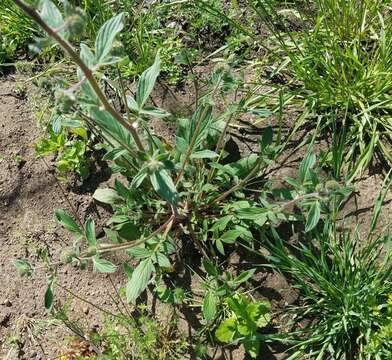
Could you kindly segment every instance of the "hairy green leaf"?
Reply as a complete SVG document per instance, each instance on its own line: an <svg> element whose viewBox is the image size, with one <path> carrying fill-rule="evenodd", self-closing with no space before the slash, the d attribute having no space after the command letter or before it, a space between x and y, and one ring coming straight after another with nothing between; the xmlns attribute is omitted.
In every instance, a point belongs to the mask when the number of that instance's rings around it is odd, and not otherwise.
<svg viewBox="0 0 392 360"><path fill-rule="evenodd" d="M40 14L42 19L46 22L45 23L55 30L59 29L63 27L64 23L63 17L60 11L57 7L52 1L48 0L44 0L41 2L42 8ZM61 34L63 34L65 29L62 29Z"/></svg>
<svg viewBox="0 0 392 360"><path fill-rule="evenodd" d="M107 188L105 189L96 189L93 195L93 198L103 203L112 205L118 203L122 201L122 199L115 190Z"/></svg>
<svg viewBox="0 0 392 360"><path fill-rule="evenodd" d="M97 245L97 241L95 233L95 224L94 220L90 217L86 220L85 225L85 232L86 238L90 246L94 246Z"/></svg>
<svg viewBox="0 0 392 360"><path fill-rule="evenodd" d="M217 297L212 291L208 291L204 299L202 309L204 318L209 322L213 320L216 314L218 298Z"/></svg>
<svg viewBox="0 0 392 360"><path fill-rule="evenodd" d="M126 295L128 303L134 302L139 295L144 291L147 286L152 274L154 270L154 266L150 258L149 258L140 262L138 266L134 270L130 279L127 284L126 291Z"/></svg>
<svg viewBox="0 0 392 360"><path fill-rule="evenodd" d="M96 56L96 62L101 65L106 63L108 56L112 48L114 40L117 34L122 30L124 25L123 22L124 17L124 13L121 13L106 22L102 26L99 31L95 42Z"/></svg>
<svg viewBox="0 0 392 360"><path fill-rule="evenodd" d="M55 215L59 223L63 226L68 230L75 234L79 234L79 235L83 234L83 232L79 226L71 216L63 210L61 209L56 209L55 211Z"/></svg>
<svg viewBox="0 0 392 360"><path fill-rule="evenodd" d="M216 152L209 150L201 150L199 151L194 151L196 152L192 153L191 158L196 159L202 159L206 158L210 159L218 157L218 155Z"/></svg>
<svg viewBox="0 0 392 360"><path fill-rule="evenodd" d="M93 260L93 271L95 272L108 273L112 273L116 272L117 268L115 265L108 261L104 259L100 259L99 257L94 257Z"/></svg>
<svg viewBox="0 0 392 360"><path fill-rule="evenodd" d="M160 71L160 64L161 62L159 53L158 51L153 65L145 71L143 73L140 78L138 85L138 89L136 99L139 109L143 108L155 85L155 83Z"/></svg>
<svg viewBox="0 0 392 360"><path fill-rule="evenodd" d="M168 173L165 169L159 169L150 175L150 179L154 189L161 197L172 205L176 205L178 202L178 194L176 188L172 179Z"/></svg>
<svg viewBox="0 0 392 360"><path fill-rule="evenodd" d="M319 221L320 217L320 204L318 201L313 203L308 214L305 227L305 232L306 232L310 231L316 227Z"/></svg>

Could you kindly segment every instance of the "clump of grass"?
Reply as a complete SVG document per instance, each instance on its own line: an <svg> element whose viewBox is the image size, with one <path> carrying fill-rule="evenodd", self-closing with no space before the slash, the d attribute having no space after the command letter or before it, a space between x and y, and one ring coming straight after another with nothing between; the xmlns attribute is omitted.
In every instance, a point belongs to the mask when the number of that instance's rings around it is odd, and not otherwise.
<svg viewBox="0 0 392 360"><path fill-rule="evenodd" d="M34 35L38 33L38 26L10 0L3 0L0 9L0 64L13 60L16 54L23 50L27 49L28 45L32 40Z"/></svg>
<svg viewBox="0 0 392 360"><path fill-rule="evenodd" d="M392 23L387 0L327 0L305 1L305 7L296 5L292 8L282 10L275 6L272 1L261 1L248 0L249 4L266 22L279 44L280 49L289 60L293 78L300 86L295 90L313 115L322 115L322 128L333 129L333 123L342 134L342 138L346 146L345 159L350 165L350 178L353 178L369 164L375 152L379 153L385 161L392 161L391 145L392 65ZM295 18L301 30L290 31L287 16ZM314 117L307 117L308 124L314 121Z"/></svg>
<svg viewBox="0 0 392 360"><path fill-rule="evenodd" d="M387 320L390 316L390 298L392 291L392 271L391 252L389 246L392 238L390 231L383 235L377 235L375 230L384 195L379 196L369 232L364 238L357 227L354 231L338 232L336 222L327 220L321 232L313 231L312 235L296 246L290 247L283 243L277 233L273 230L274 238L268 245L272 266L289 277L302 298L301 304L289 310L297 329L288 337L294 342L296 351L292 356L293 359L306 355L313 359L365 359L368 353L375 349L380 353L388 352L388 342L381 343L379 339L384 337L390 325ZM297 326L305 320L309 322L301 328Z"/></svg>

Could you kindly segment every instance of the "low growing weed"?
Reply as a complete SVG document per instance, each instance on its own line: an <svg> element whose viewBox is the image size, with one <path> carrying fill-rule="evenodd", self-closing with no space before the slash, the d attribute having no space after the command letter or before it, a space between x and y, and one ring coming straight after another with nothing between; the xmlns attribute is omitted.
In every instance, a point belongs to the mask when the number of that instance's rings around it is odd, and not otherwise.
<svg viewBox="0 0 392 360"><path fill-rule="evenodd" d="M338 232L335 222L327 219L322 229L311 231L296 245L286 245L276 231L272 231L273 237L267 245L271 255L268 257L273 267L289 277L293 285L302 297L299 305L288 310L296 330L282 338L294 345L295 351L291 358L299 358L305 356L317 359L329 358L340 359L371 359L373 354L381 358L390 351L390 340L386 337L390 326L389 305L392 286L391 278L392 270L390 245L392 236L388 230L385 235L376 235L375 230L386 190L377 201L371 227L366 237L361 236L359 228L349 231ZM305 320L306 325L298 327Z"/></svg>
<svg viewBox="0 0 392 360"><path fill-rule="evenodd" d="M354 236L343 237L346 246L342 246L334 228L326 225L321 235L317 231L321 219L331 212L333 221L350 190L335 181L320 177L315 155L308 152L301 163L297 178L286 178L287 188L277 189L265 175L284 148L280 136L275 136L271 127L266 127L258 142L258 151L234 161L225 147L230 126L241 114L249 113L264 117L270 115L268 111L250 106L252 94L246 92L219 113L214 105L217 95L228 97L243 89L225 66L217 67L186 117L178 117L157 106L150 99L161 69L161 53L155 50L153 64L142 72L132 91L128 89L118 69L123 60L116 41L124 26L124 14L120 13L108 20L99 28L94 42L82 43L77 47L69 42L85 20L79 10L67 10L72 16L63 16L58 7L48 0L42 0L36 9L19 0L13 1L34 19L53 42L65 51L77 68L77 83L57 92L57 115L50 140L41 143L38 149L42 154L53 149L62 149L66 168L71 165L78 171L78 162L84 155L88 132L101 140L106 153L104 157L114 173L121 173L121 180L117 179L112 188L98 188L93 196L98 202L111 205L113 213L98 233L93 218L80 219L74 210L72 216L59 208L55 213L59 223L73 235L73 244L61 253L61 263L68 263L83 269L91 267L94 272L115 273L120 266L108 260L108 255L121 252L129 256L132 266L125 260L121 265L128 278L124 294L128 303L134 303L148 287L154 288L159 297L176 305L185 295L179 288L171 289L164 285L173 272L175 259L181 257L182 244L189 244L202 255L205 275L205 296L201 307L206 330L223 343L243 343L250 356L257 357L261 339L257 331L268 324L270 308L268 302L254 301L250 295L242 292L241 287L253 274L252 270L235 275L218 271L216 264L240 244L252 249L255 237L262 237L283 223L302 221L305 225L304 236L315 236L320 242L320 251L324 252L318 270L332 277L322 282L328 287L325 291L302 281L305 276L310 276L309 284L322 278L286 252L283 242L270 243L276 267L296 278L303 287L305 299L311 301L321 295L337 304L334 310L339 309L341 299L336 294L336 288L330 295L327 290L343 279L328 268L331 253L344 273L349 271L354 288L359 287L356 268L348 268L347 251L362 260L366 255L354 251ZM321 354L334 342L322 338L330 325L329 315L334 307L327 302L314 307L327 313L312 341L303 344L306 353L309 343ZM171 144L150 129L149 121L170 117L177 124L175 141ZM58 284L55 265L44 253L43 260L48 273L45 306L49 311L53 306L55 289ZM35 270L26 261L18 260L14 262L22 274L29 275ZM61 138L63 128L81 138L72 138L71 153L67 152L66 140ZM336 329L343 352L351 349L342 329ZM383 282L384 289L375 290L375 300L383 301L389 283ZM117 105L102 89L109 85L120 101ZM309 261L320 260L311 253L315 249L303 246L300 251L309 257ZM373 256L366 269L371 272L377 267ZM316 311L306 310L306 314L316 317ZM374 299L363 294L363 303ZM347 299L353 302L353 293L347 292ZM153 61L150 47L147 60ZM362 324L352 326L362 331ZM72 153L79 145L80 153ZM346 322L354 322L349 314ZM115 72L119 76L110 79ZM358 272L362 277L363 267ZM372 324L373 317L367 319Z"/></svg>

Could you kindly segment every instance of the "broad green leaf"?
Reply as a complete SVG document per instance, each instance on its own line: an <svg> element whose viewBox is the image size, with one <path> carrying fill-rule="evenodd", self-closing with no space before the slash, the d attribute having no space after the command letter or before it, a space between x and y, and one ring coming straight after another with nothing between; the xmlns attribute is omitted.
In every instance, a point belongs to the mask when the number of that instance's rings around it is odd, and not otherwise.
<svg viewBox="0 0 392 360"><path fill-rule="evenodd" d="M139 109L143 108L155 85L155 83L160 71L160 62L160 56L158 51L153 65L145 71L143 73L140 78L138 85L138 91L137 89L136 99Z"/></svg>
<svg viewBox="0 0 392 360"><path fill-rule="evenodd" d="M136 301L135 300L146 288L153 272L154 271L154 267L151 259L146 259L141 261L134 271L133 271L131 279L128 281L126 289L126 295L128 303Z"/></svg>
<svg viewBox="0 0 392 360"><path fill-rule="evenodd" d="M90 69L93 67L95 58L94 54L91 50L86 44L82 43L81 42L80 49L80 57L84 64ZM81 79L85 76L84 74L80 68L79 67L77 72L79 80L83 80Z"/></svg>
<svg viewBox="0 0 392 360"><path fill-rule="evenodd" d="M27 276L31 275L33 270L31 266L26 260L20 259L16 259L12 261L13 266L17 269L20 276Z"/></svg>
<svg viewBox="0 0 392 360"><path fill-rule="evenodd" d="M138 227L134 224L130 222L129 222L118 225L117 224L115 230L118 230L118 235L122 238L129 241L138 239L141 235Z"/></svg>
<svg viewBox="0 0 392 360"><path fill-rule="evenodd" d="M83 233L79 226L71 216L63 210L61 209L56 209L55 211L55 215L59 223L63 226L68 230L75 234L79 234L79 235L83 234Z"/></svg>
<svg viewBox="0 0 392 360"><path fill-rule="evenodd" d="M154 107L145 107L144 109L140 111L140 114L147 115L145 116L150 116L158 118L164 118L170 116L170 113L160 108Z"/></svg>
<svg viewBox="0 0 392 360"><path fill-rule="evenodd" d="M104 23L100 29L97 36L95 43L96 56L96 60L97 64L106 64L107 57L112 49L113 43L116 36L123 28L124 24L123 21L124 17L124 13L121 13Z"/></svg>
<svg viewBox="0 0 392 360"><path fill-rule="evenodd" d="M153 255L153 251L150 249L146 248L142 246L135 246L126 251L128 255L129 255L137 259L144 259L152 256Z"/></svg>
<svg viewBox="0 0 392 360"><path fill-rule="evenodd" d="M127 101L127 105L130 110L133 111L137 113L142 109L140 109L138 104L134 98L132 96L128 95L126 97Z"/></svg>
<svg viewBox="0 0 392 360"><path fill-rule="evenodd" d="M192 152L191 158L196 159L202 159L206 158L210 159L218 157L218 155L216 152L209 150L200 150L202 151L197 151L193 153Z"/></svg>
<svg viewBox="0 0 392 360"><path fill-rule="evenodd" d="M245 350L252 358L256 359L259 353L260 349L260 340L255 337L251 337L249 338L245 338L244 341L244 346Z"/></svg>
<svg viewBox="0 0 392 360"><path fill-rule="evenodd" d="M250 279L253 275L256 269L251 269L246 271L245 271L241 273L238 277L237 277L232 281L237 285L238 285L244 282L245 282Z"/></svg>
<svg viewBox="0 0 392 360"><path fill-rule="evenodd" d="M203 266L205 270L210 276L217 277L219 275L218 270L215 266L208 261L206 260L203 261Z"/></svg>
<svg viewBox="0 0 392 360"><path fill-rule="evenodd" d="M46 291L44 297L44 305L47 310L49 310L52 308L54 296L53 293L53 280L49 280L48 283Z"/></svg>
<svg viewBox="0 0 392 360"><path fill-rule="evenodd" d="M159 169L150 175L150 179L154 189L161 197L172 205L176 205L178 202L178 194L176 188L172 179L168 173L165 169Z"/></svg>
<svg viewBox="0 0 392 360"><path fill-rule="evenodd" d="M221 241L228 244L234 244L237 239L237 238L241 236L242 232L239 230L230 230L226 232L220 237L220 239Z"/></svg>
<svg viewBox="0 0 392 360"><path fill-rule="evenodd" d="M222 241L219 239L217 239L215 243L217 250L223 255L225 255L225 253Z"/></svg>
<svg viewBox="0 0 392 360"><path fill-rule="evenodd" d="M273 131L271 125L264 130L264 131L260 141L261 149L264 150L272 143L273 137Z"/></svg>
<svg viewBox="0 0 392 360"><path fill-rule="evenodd" d="M306 219L305 232L306 232L310 231L316 227L319 221L320 217L320 205L318 201L313 203L308 214L307 221Z"/></svg>
<svg viewBox="0 0 392 360"><path fill-rule="evenodd" d="M271 305L268 301L257 301L252 303L247 306L247 311L251 319L256 322L257 326L261 328L266 326L269 324L271 317L270 315Z"/></svg>
<svg viewBox="0 0 392 360"><path fill-rule="evenodd" d="M95 224L94 220L90 217L86 220L85 225L85 232L86 238L90 246L94 246L97 245L97 241L95 233Z"/></svg>
<svg viewBox="0 0 392 360"><path fill-rule="evenodd" d="M134 269L130 266L129 267L128 263L124 262L123 264L123 268L126 275L127 275L128 279L131 279Z"/></svg>
<svg viewBox="0 0 392 360"><path fill-rule="evenodd" d="M146 167L142 167L132 180L131 184L130 185L131 188L138 188L142 183L147 176L148 174L148 168Z"/></svg>
<svg viewBox="0 0 392 360"><path fill-rule="evenodd" d="M240 177L246 176L249 172L253 170L259 160L259 156L255 154L251 154L251 155L244 157L239 160L235 162L230 164L230 167L234 170L236 175Z"/></svg>
<svg viewBox="0 0 392 360"><path fill-rule="evenodd" d="M220 324L215 333L216 338L221 342L226 343L231 343L234 339L237 327L237 322L234 316L230 318L225 320Z"/></svg>
<svg viewBox="0 0 392 360"><path fill-rule="evenodd" d="M316 156L312 153L307 153L300 165L299 172L299 176L301 181L304 182L308 177L309 171L312 169L316 162Z"/></svg>
<svg viewBox="0 0 392 360"><path fill-rule="evenodd" d="M244 208L236 209L236 213L239 219L250 220L258 220L261 218L266 218L268 211L269 210L265 208L249 207L248 208Z"/></svg>
<svg viewBox="0 0 392 360"><path fill-rule="evenodd" d="M117 268L115 265L108 261L104 259L100 259L99 257L94 257L93 260L93 271L95 272L108 273L112 273L116 272Z"/></svg>
<svg viewBox="0 0 392 360"><path fill-rule="evenodd" d="M217 309L217 305L218 299L216 295L211 291L208 291L204 299L202 309L204 318L208 322L212 321L215 317Z"/></svg>
<svg viewBox="0 0 392 360"><path fill-rule="evenodd" d="M97 107L92 107L90 110L90 115L91 117L101 130L105 131L109 136L119 143L124 147L132 148L134 143L128 130L127 130L115 119L106 111L102 110Z"/></svg>
<svg viewBox="0 0 392 360"><path fill-rule="evenodd" d="M170 261L167 256L159 252L158 252L154 254L154 260L156 260L160 268L170 269L172 267Z"/></svg>
<svg viewBox="0 0 392 360"><path fill-rule="evenodd" d="M93 198L103 203L112 205L118 203L122 201L122 199L115 190L107 188L105 189L96 189L93 195Z"/></svg>
<svg viewBox="0 0 392 360"><path fill-rule="evenodd" d="M88 68L90 69L93 67L94 63L94 58L95 60L94 54L91 50L86 44L82 43L81 42L80 49L80 55L81 59Z"/></svg>
<svg viewBox="0 0 392 360"><path fill-rule="evenodd" d="M103 230L104 230L106 237L112 241L114 243L120 243L120 238L119 240L118 234L117 232L112 230L108 228L104 228Z"/></svg>
<svg viewBox="0 0 392 360"><path fill-rule="evenodd" d="M48 0L44 0L41 2L42 8L40 13L41 17L49 27L55 30L62 28L64 24L64 21L61 13L57 7L52 1ZM59 32L62 34L64 33L64 28L63 30Z"/></svg>
<svg viewBox="0 0 392 360"><path fill-rule="evenodd" d="M122 148L114 148L106 153L103 158L103 160L107 161L110 160L115 160L124 155L128 153L128 151Z"/></svg>
<svg viewBox="0 0 392 360"><path fill-rule="evenodd" d="M155 290L160 300L164 303L170 304L174 304L174 293L171 289L164 287L158 286Z"/></svg>

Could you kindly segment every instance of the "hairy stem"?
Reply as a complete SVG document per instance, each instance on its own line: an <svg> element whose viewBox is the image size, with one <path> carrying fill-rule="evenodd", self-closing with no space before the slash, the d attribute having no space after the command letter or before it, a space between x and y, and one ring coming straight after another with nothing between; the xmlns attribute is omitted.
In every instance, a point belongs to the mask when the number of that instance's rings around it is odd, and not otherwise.
<svg viewBox="0 0 392 360"><path fill-rule="evenodd" d="M90 68L83 62L79 56L66 39L45 23L45 22L34 8L26 4L20 0L13 0L15 4L33 19L49 36L53 38L80 68L86 77L91 86L101 102L106 111L107 111L123 126L130 132L139 150L145 152L144 147L136 130L131 124L124 120L123 116L114 109L102 91Z"/></svg>

